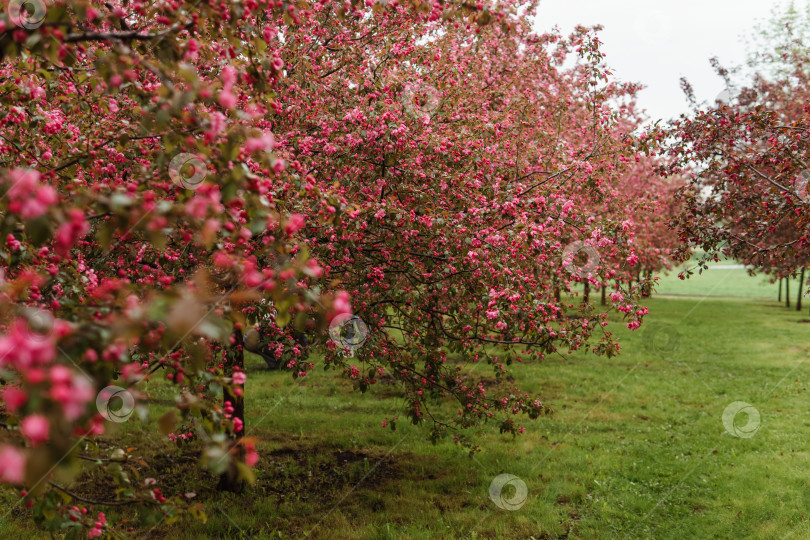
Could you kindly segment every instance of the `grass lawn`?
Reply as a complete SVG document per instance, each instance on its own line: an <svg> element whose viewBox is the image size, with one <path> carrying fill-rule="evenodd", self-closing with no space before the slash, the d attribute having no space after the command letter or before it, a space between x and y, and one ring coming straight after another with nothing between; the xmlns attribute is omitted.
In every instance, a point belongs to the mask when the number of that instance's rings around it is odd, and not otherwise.
<svg viewBox="0 0 810 540"><path fill-rule="evenodd" d="M263 364L256 356L248 359L247 430L260 439L257 483L238 496L214 493L215 479L200 472L182 454L194 455L194 447L181 451L155 432L139 437L140 424L134 417L124 424L126 434L158 459L171 460L174 476L158 479L165 494L194 490L211 508L207 525L192 520L158 525L143 538L369 538L373 539L496 538L810 538L810 392L810 324L798 323L809 316L775 304L775 285L762 293L770 299L657 296L649 300L650 314L639 332L629 332L620 323L611 326L621 339L623 353L612 360L583 354L549 357L543 363L512 366L517 386L537 394L554 409L554 414L527 424L527 433L515 439L498 435L497 428L480 432L479 441L484 450L470 459L449 441L433 446L426 440L427 430L400 422L395 432L381 427L382 420L403 413L394 386L378 385L365 394L353 392L348 382L318 370L297 384L287 373L261 371ZM526 484L528 496L523 507L513 511L499 509L487 496L491 481L503 472L515 475ZM723 426L725 407L736 401L748 402L759 412L760 425L750 438L731 436ZM0 522L0 536L36 536L19 506ZM747 278L744 272L709 286L728 294L758 286L758 278ZM129 537L121 509L110 508L106 515L122 537ZM662 279L664 291L679 293L677 277ZM741 411L733 425L742 429L750 417ZM150 415L156 419L165 409L151 405ZM488 377L486 364L471 369ZM75 486L92 490L90 478ZM713 269L706 275L689 281L712 279ZM5 501L13 504L13 494L6 492Z"/></svg>
<svg viewBox="0 0 810 540"><path fill-rule="evenodd" d="M703 270L701 274L696 274L699 270L696 265L697 257L690 261L674 268L672 272L659 276L657 288L658 293L663 295L696 296L738 296L743 297L777 299L779 295L779 283L770 283L767 275L750 276L745 268L736 261L729 259L724 259L717 263L710 263L708 270ZM790 304L794 305L799 289L799 279L792 279L790 283ZM678 273L688 268L692 269L695 273L691 278L683 280L678 279ZM782 298L784 301L784 288Z"/></svg>

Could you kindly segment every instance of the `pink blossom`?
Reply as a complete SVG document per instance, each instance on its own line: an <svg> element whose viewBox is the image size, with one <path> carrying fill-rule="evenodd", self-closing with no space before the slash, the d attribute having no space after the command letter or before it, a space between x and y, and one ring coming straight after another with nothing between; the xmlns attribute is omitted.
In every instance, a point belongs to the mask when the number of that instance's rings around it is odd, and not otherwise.
<svg viewBox="0 0 810 540"><path fill-rule="evenodd" d="M218 268L226 269L231 267L234 265L234 261L226 253L219 251L214 254L213 259L214 265Z"/></svg>
<svg viewBox="0 0 810 540"><path fill-rule="evenodd" d="M186 51L184 55L184 59L193 61L197 60L198 56L199 46L197 41L191 38L188 42Z"/></svg>
<svg viewBox="0 0 810 540"><path fill-rule="evenodd" d="M244 152L251 153L263 151L272 151L275 145L275 139L272 133L265 133L260 137L248 139L243 146Z"/></svg>
<svg viewBox="0 0 810 540"><path fill-rule="evenodd" d="M0 366L9 364L19 370L25 370L35 365L49 364L54 359L56 354L53 336L43 336L29 331L27 324L23 319L18 319L12 327L10 334L0 337Z"/></svg>
<svg viewBox="0 0 810 540"><path fill-rule="evenodd" d="M226 124L226 118L224 114L217 111L210 114L209 123L210 121L210 130L207 132L213 136L219 135L224 129Z"/></svg>
<svg viewBox="0 0 810 540"><path fill-rule="evenodd" d="M27 195L35 191L39 184L40 174L37 170L31 169L14 169L8 172L10 181L12 185L8 192L9 196L16 199Z"/></svg>
<svg viewBox="0 0 810 540"><path fill-rule="evenodd" d="M41 99L45 97L45 89L39 86L33 84L30 86L31 92L31 99L35 101L39 101Z"/></svg>
<svg viewBox="0 0 810 540"><path fill-rule="evenodd" d="M0 448L0 480L12 484L20 484L24 483L26 459L23 453L16 448L8 445L5 445Z"/></svg>
<svg viewBox="0 0 810 540"><path fill-rule="evenodd" d="M235 96L230 89L223 89L220 94L218 102L222 107L227 109L231 109L235 107L237 101Z"/></svg>
<svg viewBox="0 0 810 540"><path fill-rule="evenodd" d="M220 77L223 82L223 86L230 88L236 80L236 69L232 66L229 65L224 67L221 73Z"/></svg>
<svg viewBox="0 0 810 540"><path fill-rule="evenodd" d="M317 260L313 259L309 259L311 260L307 261L306 267L309 272L313 277L318 278L323 275L323 269L320 265Z"/></svg>
<svg viewBox="0 0 810 540"><path fill-rule="evenodd" d="M232 376L233 382L235 384L239 384L241 385L245 383L246 379L246 375L244 372L238 371L240 372L234 372Z"/></svg>
<svg viewBox="0 0 810 540"><path fill-rule="evenodd" d="M346 314L351 314L352 312L351 304L350 299L348 292L344 291L339 291L336 295L333 304L333 311L335 315Z"/></svg>
<svg viewBox="0 0 810 540"><path fill-rule="evenodd" d="M35 446L48 441L49 437L49 421L45 416L39 415L30 415L23 419L20 425L21 431L31 444Z"/></svg>
<svg viewBox="0 0 810 540"><path fill-rule="evenodd" d="M305 216L298 214L291 214L289 217L285 226L285 232L289 235L293 234L305 226Z"/></svg>
<svg viewBox="0 0 810 540"><path fill-rule="evenodd" d="M72 377L72 373L70 369L63 365L58 365L51 368L49 373L50 379L53 384L69 384Z"/></svg>
<svg viewBox="0 0 810 540"><path fill-rule="evenodd" d="M33 219L45 213L49 207L58 201L57 193L53 187L40 185L40 174L37 170L23 169L16 169L9 172L9 178L12 184L7 194L10 200L9 207L10 211L18 214L25 219Z"/></svg>
<svg viewBox="0 0 810 540"><path fill-rule="evenodd" d="M87 402L95 399L96 393L91 382L82 375L74 375L69 385L65 384L60 384L52 386L50 394L51 399L61 404L66 419L71 421L80 418L85 412L85 406Z"/></svg>
<svg viewBox="0 0 810 540"><path fill-rule="evenodd" d="M57 194L54 188L50 186L42 186L37 190L36 195L36 200L45 205L51 205L55 204L58 200Z"/></svg>
<svg viewBox="0 0 810 540"><path fill-rule="evenodd" d="M566 201L561 210L561 217L566 217L574 207L574 202L570 200Z"/></svg>
<svg viewBox="0 0 810 540"><path fill-rule="evenodd" d="M2 399L8 412L14 412L24 405L28 399L28 396L26 392L19 388L14 386L6 386L2 392Z"/></svg>
<svg viewBox="0 0 810 540"><path fill-rule="evenodd" d="M77 209L72 209L69 213L70 221L61 225L56 233L54 243L56 253L65 256L78 240L85 236L89 230L89 225L85 220L84 213Z"/></svg>

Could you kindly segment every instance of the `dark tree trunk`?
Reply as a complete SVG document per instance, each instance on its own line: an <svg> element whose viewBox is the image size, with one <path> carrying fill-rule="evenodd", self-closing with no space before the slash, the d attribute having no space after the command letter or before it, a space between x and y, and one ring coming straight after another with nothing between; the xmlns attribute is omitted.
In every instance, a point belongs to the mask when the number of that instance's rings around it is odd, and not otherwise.
<svg viewBox="0 0 810 540"><path fill-rule="evenodd" d="M589 283L588 281L585 281L584 286L584 296L583 300L585 304L589 302L589 294L590 290Z"/></svg>
<svg viewBox="0 0 810 540"><path fill-rule="evenodd" d="M606 305L606 283L603 283L601 289L601 305Z"/></svg>
<svg viewBox="0 0 810 540"><path fill-rule="evenodd" d="M642 296L646 297L650 295L652 290L651 281L652 271L647 269L644 273L645 280L642 289Z"/></svg>
<svg viewBox="0 0 810 540"><path fill-rule="evenodd" d="M779 279L778 294L778 302L780 302L781 304L782 294L782 278Z"/></svg>
<svg viewBox="0 0 810 540"><path fill-rule="evenodd" d="M790 309L790 300L789 283L790 277L788 276L785 280L785 291L786 307Z"/></svg>
<svg viewBox="0 0 810 540"><path fill-rule="evenodd" d="M802 267L802 271L801 269L799 284L797 298L797 305L796 310L801 312L802 304L802 296L804 291L805 277L805 267Z"/></svg>
<svg viewBox="0 0 810 540"><path fill-rule="evenodd" d="M231 352L226 356L226 373L232 372L236 366L239 370L244 371L244 361L243 338L241 329L236 329L233 334L234 342ZM237 469L232 460L228 468L219 478L218 490L239 493L244 489L244 482L239 479ZM244 436L244 394L240 395L236 395L228 389L224 389L223 394L223 403L230 401L234 409L233 418L239 418L242 422L242 428L233 434L234 442ZM241 456L232 456L236 459L241 459Z"/></svg>

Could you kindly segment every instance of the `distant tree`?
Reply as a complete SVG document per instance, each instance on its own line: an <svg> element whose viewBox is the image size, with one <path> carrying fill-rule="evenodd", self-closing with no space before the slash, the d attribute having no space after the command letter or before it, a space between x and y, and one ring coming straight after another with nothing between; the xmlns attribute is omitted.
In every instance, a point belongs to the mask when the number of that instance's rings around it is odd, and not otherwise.
<svg viewBox="0 0 810 540"><path fill-rule="evenodd" d="M748 85L731 94L730 99L696 108L694 116L681 118L666 135L673 143L669 150L674 160L669 172L684 175L688 183L679 193L682 206L681 212L675 221L684 247L681 254L687 254L693 248L702 248L706 254L701 264L722 254L738 259L751 267L752 272L766 272L775 280L801 274L810 261L810 204L808 146L810 139L810 96L807 83L810 78L802 32L794 33L792 26L784 26L781 31L762 34L773 41L759 58L758 71L751 78ZM729 72L714 62L718 74L728 80ZM790 21L805 21L799 26L806 27L806 18L790 15ZM770 29L778 29L782 19L771 21ZM689 84L684 83L687 94L691 95ZM806 293L802 284L800 294Z"/></svg>

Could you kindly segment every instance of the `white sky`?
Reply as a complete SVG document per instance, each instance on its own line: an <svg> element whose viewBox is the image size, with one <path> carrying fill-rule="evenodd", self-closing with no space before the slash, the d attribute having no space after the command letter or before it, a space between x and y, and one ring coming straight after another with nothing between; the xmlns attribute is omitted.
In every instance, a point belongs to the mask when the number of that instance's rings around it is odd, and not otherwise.
<svg viewBox="0 0 810 540"><path fill-rule="evenodd" d="M639 95L639 103L653 119L669 119L688 111L688 104L678 84L683 75L692 83L697 99L712 101L724 88L723 80L715 75L709 63L710 57L717 56L723 65L729 66L743 63L746 57L746 48L742 38L751 34L756 23L769 17L775 0L579 0L540 0L535 30L548 31L557 25L565 36L578 24L589 26L600 24L605 28L600 34L607 63L614 71L614 76L624 81L640 82L647 87Z"/></svg>

